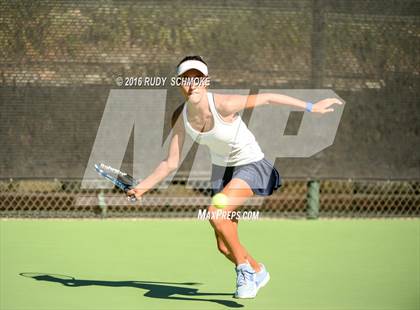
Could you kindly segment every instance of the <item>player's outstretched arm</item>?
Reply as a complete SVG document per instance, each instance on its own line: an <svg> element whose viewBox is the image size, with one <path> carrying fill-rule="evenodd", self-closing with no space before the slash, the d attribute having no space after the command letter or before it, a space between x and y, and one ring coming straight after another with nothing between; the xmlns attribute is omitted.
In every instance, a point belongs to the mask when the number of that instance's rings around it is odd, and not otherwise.
<svg viewBox="0 0 420 310"><path fill-rule="evenodd" d="M280 94L268 93L261 94L245 96L241 95L216 95L218 105L218 110L225 115L236 113L242 110L270 104L273 105L286 105L298 107L305 110L316 113L329 113L335 110L331 107L335 104L341 105L342 103L338 98L329 98L321 100L313 104L290 96Z"/></svg>
<svg viewBox="0 0 420 310"><path fill-rule="evenodd" d="M178 121L174 126L168 153L166 160L163 160L151 174L140 182L135 188L127 192L127 196L135 195L138 200L144 193L145 193L166 178L170 174L178 168L181 156L182 148L184 143L185 133L182 122Z"/></svg>

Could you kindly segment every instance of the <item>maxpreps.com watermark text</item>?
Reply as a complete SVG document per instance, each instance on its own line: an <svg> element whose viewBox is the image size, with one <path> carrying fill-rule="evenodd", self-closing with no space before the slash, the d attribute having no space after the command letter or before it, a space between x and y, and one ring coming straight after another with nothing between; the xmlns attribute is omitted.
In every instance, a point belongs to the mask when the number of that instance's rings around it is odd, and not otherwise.
<svg viewBox="0 0 420 310"><path fill-rule="evenodd" d="M228 219L229 220L258 220L259 218L259 211L227 211L223 210L209 211L206 209L199 209L197 215L197 219L202 220Z"/></svg>

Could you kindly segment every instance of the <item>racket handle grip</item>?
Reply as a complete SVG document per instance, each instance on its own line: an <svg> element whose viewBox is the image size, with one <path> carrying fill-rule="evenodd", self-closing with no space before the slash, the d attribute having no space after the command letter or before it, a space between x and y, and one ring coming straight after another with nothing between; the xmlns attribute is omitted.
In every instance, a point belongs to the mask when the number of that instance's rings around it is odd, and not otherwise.
<svg viewBox="0 0 420 310"><path fill-rule="evenodd" d="M129 197L129 201L132 202L136 202L137 200L136 196L134 195L130 195Z"/></svg>

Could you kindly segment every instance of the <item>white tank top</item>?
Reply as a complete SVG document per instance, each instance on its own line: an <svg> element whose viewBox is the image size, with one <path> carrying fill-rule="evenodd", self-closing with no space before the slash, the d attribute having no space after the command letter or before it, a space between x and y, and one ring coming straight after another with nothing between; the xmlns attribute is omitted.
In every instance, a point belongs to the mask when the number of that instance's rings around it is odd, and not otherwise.
<svg viewBox="0 0 420 310"><path fill-rule="evenodd" d="M207 94L210 110L212 114L214 126L211 130L204 132L199 132L192 127L188 121L187 114L187 102L184 106L183 111L183 118L185 130L194 141L198 143L209 147L212 163L221 166L237 166L246 164L264 159L264 155L254 136L243 121L239 114L232 123L224 121L217 111L215 106L213 94L208 92Z"/></svg>

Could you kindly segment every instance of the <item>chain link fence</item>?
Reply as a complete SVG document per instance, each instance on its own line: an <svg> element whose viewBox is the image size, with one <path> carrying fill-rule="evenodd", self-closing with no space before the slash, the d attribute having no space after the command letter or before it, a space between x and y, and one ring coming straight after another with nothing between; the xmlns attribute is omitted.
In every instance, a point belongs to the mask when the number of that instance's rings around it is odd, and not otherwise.
<svg viewBox="0 0 420 310"><path fill-rule="evenodd" d="M182 0L172 1L88 1L78 2L49 0L41 1L0 1L0 145L0 177L36 177L82 178L110 89L117 88L116 79L124 77L173 76L175 66L185 55L198 54L203 55L209 64L212 89L286 89L331 88L347 103L333 151L324 153L322 162L313 157L304 163L285 158L281 175L289 177L307 177L308 171L323 170L321 177L363 179L420 179L419 153L412 150L420 139L418 106L420 69L418 40L420 32L419 1L341 0L215 1L203 2ZM164 130L169 130L170 117L182 101L178 89L168 87ZM133 159L131 144L127 149L128 163Z"/></svg>
<svg viewBox="0 0 420 310"><path fill-rule="evenodd" d="M199 210L208 207L210 200L210 192L208 180L195 181L192 188L186 187L186 182L182 180L172 182L166 189L155 189L145 195L140 202L134 204L127 201L124 194L116 189L81 189L81 181L71 180L57 180L1 180L0 185L0 217L65 217L76 218L129 217L196 218ZM315 217L329 218L342 217L356 218L361 217L375 218L396 217L420 217L420 181L386 181L324 180L319 182L319 208ZM290 179L285 181L282 187L271 196L251 198L245 205L242 210L253 211L259 211L259 218L303 218L310 217L310 212L307 200L308 196L308 182L304 180L294 180Z"/></svg>

